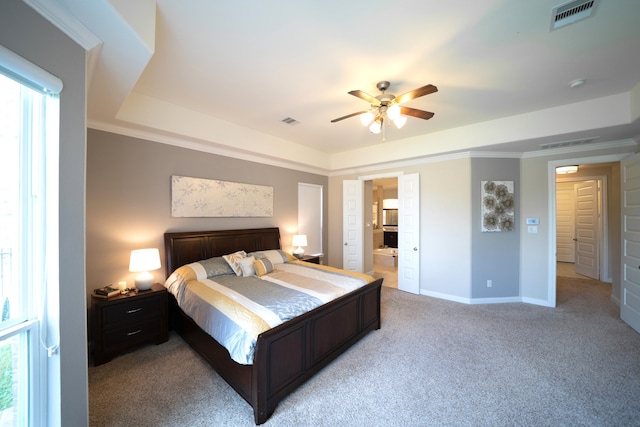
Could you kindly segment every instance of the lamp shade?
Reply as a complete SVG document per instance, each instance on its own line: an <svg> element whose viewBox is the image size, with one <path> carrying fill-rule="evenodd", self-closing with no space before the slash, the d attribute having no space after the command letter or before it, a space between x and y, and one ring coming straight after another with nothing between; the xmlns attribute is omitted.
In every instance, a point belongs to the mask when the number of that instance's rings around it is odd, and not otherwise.
<svg viewBox="0 0 640 427"><path fill-rule="evenodd" d="M382 124L382 120L380 119L376 119L370 126L369 128L370 132L375 133L373 134L378 134L381 132Z"/></svg>
<svg viewBox="0 0 640 427"><path fill-rule="evenodd" d="M367 126L374 120L375 116L369 111L366 112L360 115L360 119L363 126Z"/></svg>
<svg viewBox="0 0 640 427"><path fill-rule="evenodd" d="M139 290L146 290L150 289L153 283L154 279L153 275L148 271L160 269L161 267L159 252L158 248L148 248L146 249L132 250L130 260L129 271L134 272L138 272L142 273L136 277L135 282L136 288Z"/></svg>
<svg viewBox="0 0 640 427"><path fill-rule="evenodd" d="M307 236L305 235L294 235L293 238L292 245L295 246L307 246Z"/></svg>

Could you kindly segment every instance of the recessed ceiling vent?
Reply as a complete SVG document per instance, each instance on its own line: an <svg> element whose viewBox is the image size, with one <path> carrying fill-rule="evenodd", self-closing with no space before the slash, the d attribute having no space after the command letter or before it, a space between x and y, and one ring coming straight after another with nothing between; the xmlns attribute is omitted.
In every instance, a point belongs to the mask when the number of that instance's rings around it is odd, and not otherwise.
<svg viewBox="0 0 640 427"><path fill-rule="evenodd" d="M296 125L300 123L300 122L290 117L286 117L285 119L282 119L282 123L283 122L290 125Z"/></svg>
<svg viewBox="0 0 640 427"><path fill-rule="evenodd" d="M600 138L598 137L592 137L588 138L563 141L541 144L540 147L542 149L547 149L567 147L589 144Z"/></svg>
<svg viewBox="0 0 640 427"><path fill-rule="evenodd" d="M550 30L552 31L565 26L590 17L594 14L599 1L600 0L574 0L553 8L552 12Z"/></svg>

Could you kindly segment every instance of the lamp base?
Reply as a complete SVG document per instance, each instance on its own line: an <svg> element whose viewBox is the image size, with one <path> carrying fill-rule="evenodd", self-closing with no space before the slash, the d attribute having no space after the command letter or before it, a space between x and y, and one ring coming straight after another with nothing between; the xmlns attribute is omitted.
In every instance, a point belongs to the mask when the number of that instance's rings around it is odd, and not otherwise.
<svg viewBox="0 0 640 427"><path fill-rule="evenodd" d="M301 259L304 255L304 250L300 247L297 248L297 249L293 251L293 256L297 258L297 259Z"/></svg>
<svg viewBox="0 0 640 427"><path fill-rule="evenodd" d="M135 282L135 287L140 291L145 291L151 289L152 286L154 282L154 278L152 274L148 272L143 272L136 277Z"/></svg>

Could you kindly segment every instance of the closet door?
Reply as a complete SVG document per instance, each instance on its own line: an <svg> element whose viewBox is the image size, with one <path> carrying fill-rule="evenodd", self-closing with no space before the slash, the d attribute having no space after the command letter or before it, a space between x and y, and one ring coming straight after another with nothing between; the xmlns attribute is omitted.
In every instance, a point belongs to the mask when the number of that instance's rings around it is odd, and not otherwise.
<svg viewBox="0 0 640 427"><path fill-rule="evenodd" d="M556 186L556 258L558 262L575 263L575 240L574 187L574 182L558 182Z"/></svg>
<svg viewBox="0 0 640 427"><path fill-rule="evenodd" d="M363 273L363 181L359 180L344 180L343 186L343 269Z"/></svg>
<svg viewBox="0 0 640 427"><path fill-rule="evenodd" d="M623 161L621 165L622 197L622 272L621 307L620 314L622 319L634 329L640 333L640 155L635 155L631 159Z"/></svg>

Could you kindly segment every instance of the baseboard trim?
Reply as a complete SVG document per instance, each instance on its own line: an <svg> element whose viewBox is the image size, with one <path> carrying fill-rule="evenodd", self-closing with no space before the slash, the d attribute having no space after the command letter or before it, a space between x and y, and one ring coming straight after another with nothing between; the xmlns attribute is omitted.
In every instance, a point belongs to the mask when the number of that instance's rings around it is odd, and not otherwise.
<svg viewBox="0 0 640 427"><path fill-rule="evenodd" d="M467 298L421 289L419 294L445 300L471 305L484 304L518 303L519 302L548 307L556 307L548 302L550 301L531 298L517 296L511 297L485 298Z"/></svg>
<svg viewBox="0 0 640 427"><path fill-rule="evenodd" d="M522 302L522 297L501 297L499 298L475 298L471 299L470 304L489 304L510 303L517 303Z"/></svg>

